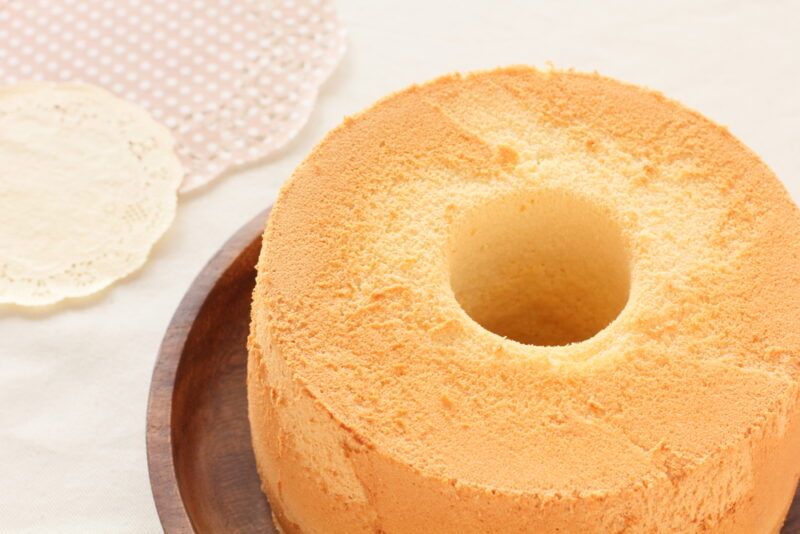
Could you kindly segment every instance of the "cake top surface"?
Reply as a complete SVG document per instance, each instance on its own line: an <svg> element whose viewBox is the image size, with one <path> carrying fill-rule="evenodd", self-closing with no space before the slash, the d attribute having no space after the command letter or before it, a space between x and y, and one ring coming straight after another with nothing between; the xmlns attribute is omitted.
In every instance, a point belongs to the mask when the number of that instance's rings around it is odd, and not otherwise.
<svg viewBox="0 0 800 534"><path fill-rule="evenodd" d="M452 75L393 94L331 132L296 171L273 207L259 264L253 316L255 342L279 355L285 372L359 441L429 475L504 492L538 492L544 495L596 495L659 478L674 478L753 433L779 429L797 392L800 296L800 216L778 180L764 164L725 129L657 93L595 75L517 67L466 75Z"/></svg>

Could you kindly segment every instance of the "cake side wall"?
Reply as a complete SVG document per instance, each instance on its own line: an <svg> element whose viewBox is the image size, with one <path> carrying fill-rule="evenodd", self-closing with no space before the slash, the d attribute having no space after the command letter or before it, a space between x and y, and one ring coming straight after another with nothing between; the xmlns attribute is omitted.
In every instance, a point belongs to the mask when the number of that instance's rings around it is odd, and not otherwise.
<svg viewBox="0 0 800 534"><path fill-rule="evenodd" d="M282 387L283 378L274 357L267 364L257 343L250 341L248 371L248 401L254 454L264 490L283 529L287 534L342 533L376 533L374 515L360 488L360 482L353 478L346 458L347 448L341 445L346 438L331 425L327 414L320 410L315 410L311 399L295 387Z"/></svg>
<svg viewBox="0 0 800 534"><path fill-rule="evenodd" d="M437 480L422 474L365 445L341 445L359 482L364 487L366 502L358 502L330 489L337 475L327 470L299 447L304 432L331 432L331 425L315 426L314 422L327 421L330 416L320 407L295 424L279 413L291 404L315 406L313 399L290 399L297 391L275 389L258 345L251 341L248 371L248 394L255 455L264 486L283 529L286 533L347 532L445 533L466 532L557 532L576 528L586 532L639 532L654 529L661 532L687 532L752 533L773 531L781 522L794 491L799 471L792 461L800 451L800 418L793 416L783 426L775 420L744 442L738 450L705 464L681 480L663 480L648 488L639 487L614 495L592 495L577 499L570 496L514 495L473 488L454 481ZM725 487L721 475L739 472L752 482L738 501L717 517L691 516L698 511L686 497L708 487ZM353 444L347 430L338 426L329 439ZM727 484L747 482L734 476ZM796 400L788 413L797 414Z"/></svg>

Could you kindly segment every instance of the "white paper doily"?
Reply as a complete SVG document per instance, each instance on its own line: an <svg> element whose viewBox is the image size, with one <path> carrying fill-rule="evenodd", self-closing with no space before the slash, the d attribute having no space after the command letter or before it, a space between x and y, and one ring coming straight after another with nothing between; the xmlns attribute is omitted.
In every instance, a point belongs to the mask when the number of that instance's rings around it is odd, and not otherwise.
<svg viewBox="0 0 800 534"><path fill-rule="evenodd" d="M91 294L132 272L144 263L152 246L171 224L175 213L177 188L183 175L181 164L173 150L174 141L168 130L156 122L142 109L99 88L85 85L42 82L30 82L0 88L0 302L27 305L51 304L65 298Z"/></svg>
<svg viewBox="0 0 800 534"><path fill-rule="evenodd" d="M345 32L329 0L323 0L0 0L0 84L27 80L83 81L96 84L144 107L174 133L186 174L180 190L185 192L202 185L232 167L260 159L287 143L308 120L319 88L341 58L345 47Z"/></svg>

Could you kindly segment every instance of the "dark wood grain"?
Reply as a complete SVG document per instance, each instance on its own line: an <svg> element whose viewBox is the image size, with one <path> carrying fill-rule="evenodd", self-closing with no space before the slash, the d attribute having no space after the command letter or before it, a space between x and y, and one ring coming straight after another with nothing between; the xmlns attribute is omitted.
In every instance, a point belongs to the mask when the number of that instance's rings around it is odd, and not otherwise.
<svg viewBox="0 0 800 534"><path fill-rule="evenodd" d="M246 399L246 343L249 321L249 311L262 230L269 210L259 215L234 235L208 264L192 284L176 312L164 338L153 375L148 408L147 441L149 471L155 501L164 530L168 533L275 533L268 504L261 491L251 446ZM781 534L800 534L800 492L792 505Z"/></svg>
<svg viewBox="0 0 800 534"><path fill-rule="evenodd" d="M791 504L787 517L781 530L781 534L800 534L800 489L798 489L795 494L793 501Z"/></svg>
<svg viewBox="0 0 800 534"><path fill-rule="evenodd" d="M148 463L152 488L162 526L167 533L275 533L268 504L261 491L251 446L246 401L246 343L251 295L255 280L255 266L260 247L260 238L268 214L266 210L236 233L207 265L193 283L178 308L165 335L153 374L148 409L147 439Z"/></svg>

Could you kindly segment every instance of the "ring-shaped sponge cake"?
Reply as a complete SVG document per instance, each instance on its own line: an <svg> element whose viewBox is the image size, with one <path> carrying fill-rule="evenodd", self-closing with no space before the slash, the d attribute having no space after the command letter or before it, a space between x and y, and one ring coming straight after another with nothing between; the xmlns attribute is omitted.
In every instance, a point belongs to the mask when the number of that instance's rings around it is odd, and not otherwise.
<svg viewBox="0 0 800 534"><path fill-rule="evenodd" d="M281 527L286 533L683 532L777 532L791 500L799 474L798 359L800 347L800 213L770 169L725 129L659 94L596 75L518 67L443 78L393 94L331 132L296 171L275 203L265 234L253 304L248 389L253 444L263 485Z"/></svg>

